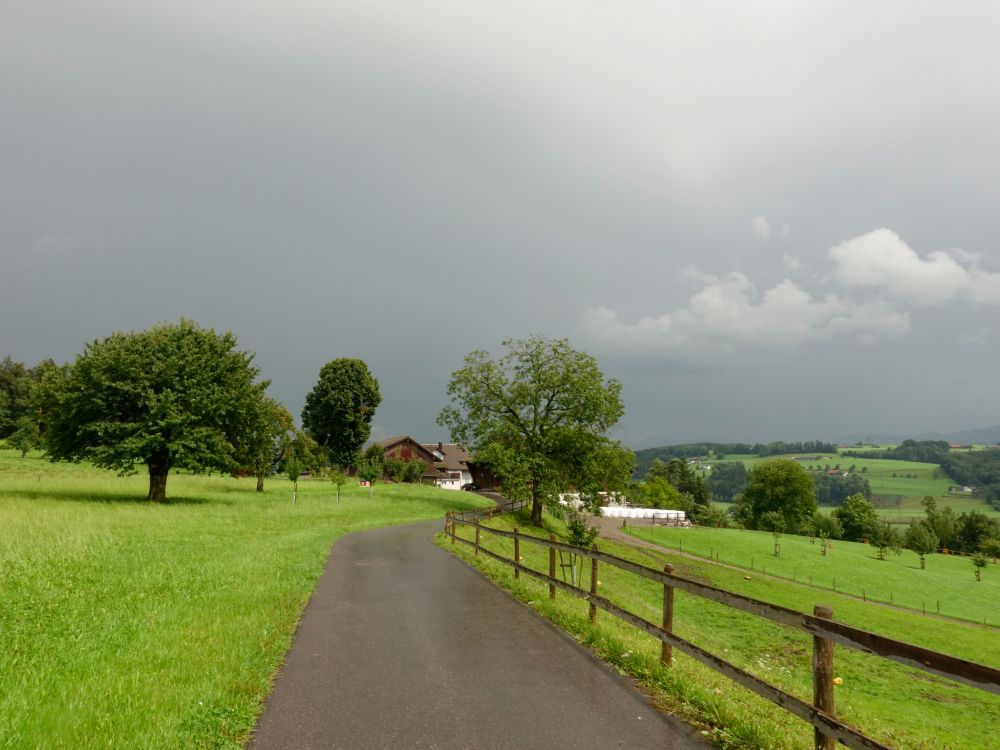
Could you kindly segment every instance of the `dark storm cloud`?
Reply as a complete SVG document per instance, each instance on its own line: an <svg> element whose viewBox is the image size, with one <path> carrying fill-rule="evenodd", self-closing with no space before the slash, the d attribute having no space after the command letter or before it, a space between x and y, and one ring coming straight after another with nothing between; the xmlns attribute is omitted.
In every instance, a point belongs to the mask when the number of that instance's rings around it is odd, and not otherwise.
<svg viewBox="0 0 1000 750"><path fill-rule="evenodd" d="M38 2L5 7L0 28L0 164L0 353L28 361L69 358L91 338L185 316L236 332L273 383L272 392L297 413L323 362L337 356L361 356L383 383L377 430L433 438L448 376L471 348L498 349L500 339L534 333L571 337L624 382L628 411L620 436L635 445L665 440L807 438L859 431L920 431L1000 422L992 283L998 268L993 164L999 163L994 6L966 5L959 16L933 4L735 4L694 11L661 4L317 2L180 2L161 7L119 2ZM885 241L839 261L830 250L883 228L911 252ZM636 328L643 317L682 331L680 344ZM705 315L694 299L729 303L735 322Z"/></svg>

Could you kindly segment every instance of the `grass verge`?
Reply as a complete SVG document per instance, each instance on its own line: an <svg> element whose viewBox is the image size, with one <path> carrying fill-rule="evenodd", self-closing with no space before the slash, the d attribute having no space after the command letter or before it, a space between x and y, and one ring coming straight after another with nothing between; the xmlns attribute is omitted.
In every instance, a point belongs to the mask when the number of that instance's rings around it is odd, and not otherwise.
<svg viewBox="0 0 1000 750"><path fill-rule="evenodd" d="M370 496L367 489L345 487L339 504L331 482L301 481L296 505L291 504L291 483L272 479L263 494L254 492L254 480L172 474L168 484L169 504L145 502L146 477L121 478L85 465L55 464L0 449L0 748L241 748L246 741L333 544L341 535L368 528L442 517L446 510L486 506L478 496L424 487L377 485Z"/></svg>

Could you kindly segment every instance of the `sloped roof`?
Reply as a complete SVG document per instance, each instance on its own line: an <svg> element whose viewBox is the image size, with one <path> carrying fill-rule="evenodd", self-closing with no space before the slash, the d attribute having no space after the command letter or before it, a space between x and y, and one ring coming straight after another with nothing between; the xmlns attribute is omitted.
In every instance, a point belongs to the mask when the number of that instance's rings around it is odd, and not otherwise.
<svg viewBox="0 0 1000 750"><path fill-rule="evenodd" d="M471 458L470 453L456 444L441 443L440 448L438 443L420 445L431 452L440 452L443 456L443 460L435 462L435 466L441 469L452 471L468 470L468 462Z"/></svg>
<svg viewBox="0 0 1000 750"><path fill-rule="evenodd" d="M412 444L417 448L426 454L426 458L429 462L433 462L435 457L431 451L426 446L419 443L409 435L400 435L387 438L379 442L379 446L385 451L399 444L408 442Z"/></svg>

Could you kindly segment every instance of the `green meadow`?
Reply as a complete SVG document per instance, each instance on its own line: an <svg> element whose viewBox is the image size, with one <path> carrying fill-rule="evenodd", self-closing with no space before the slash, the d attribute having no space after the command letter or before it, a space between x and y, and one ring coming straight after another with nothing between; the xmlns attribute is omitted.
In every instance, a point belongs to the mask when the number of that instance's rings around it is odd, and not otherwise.
<svg viewBox="0 0 1000 750"><path fill-rule="evenodd" d="M873 500L881 515L894 522L907 523L912 519L923 517L924 511L920 501L926 496L936 497L939 508L949 504L957 513L976 511L1000 518L1000 512L981 499L948 493L948 488L955 483L945 475L937 464L881 459L871 459L830 454L792 454L783 456L760 457L753 455L727 455L725 461L740 460L748 470L764 461L782 459L790 460L797 456L806 456L805 460L798 462L807 469L821 469L838 467L845 472L853 465L856 472L868 480L872 488Z"/></svg>
<svg viewBox="0 0 1000 750"><path fill-rule="evenodd" d="M80 464L52 464L35 455L21 460L14 451L0 450L0 748L241 748L246 741L334 541L347 532L444 516L445 511L488 504L474 495L416 486L376 485L374 491L346 485L338 504L335 485L325 480L300 480L296 504L292 504L292 484L282 477L268 480L265 493L255 493L255 479L171 474L167 488L168 504L146 502L147 477L121 477Z"/></svg>
<svg viewBox="0 0 1000 750"><path fill-rule="evenodd" d="M438 543L462 556L619 669L636 678L664 710L683 716L700 727L702 732L723 748L788 750L812 746L811 726L675 650L674 667L666 668L659 663L660 642L600 611L596 627L588 623L586 602L561 592L551 601L544 585L524 575L516 581L510 568L473 554L467 545L453 545L441 534ZM843 681L836 688L837 713L843 719L891 747L931 750L943 748L977 750L994 745L1000 718L1000 697L839 646L835 647L835 675ZM673 563L676 573L763 600L809 612L818 604L831 605L836 620L1000 668L1000 642L996 630L938 619L865 602L855 598L671 553L631 547L599 539L601 549L652 567ZM807 701L811 701L811 636L682 592L676 592L674 629L680 636ZM598 572L600 594L652 622L659 622L663 587L603 564ZM532 530L527 519L507 516L490 522L501 529L519 525L524 533L546 534L550 529L565 539L565 529L559 521L546 517L546 529ZM547 550L525 542L520 546L523 562L534 570L547 571ZM484 545L507 558L512 555L511 541L483 534ZM590 587L589 564L583 564L581 586ZM472 529L459 527L459 534L472 539ZM875 567L879 561L862 561Z"/></svg>
<svg viewBox="0 0 1000 750"><path fill-rule="evenodd" d="M917 611L942 614L979 623L986 622L1000 629L1000 565L989 565L976 582L970 558L954 555L931 554L926 557L926 568L921 570L918 556L907 549L898 554L888 553L884 560L877 560L875 549L866 544L835 540L824 557L818 540L812 544L808 537L787 535L780 536L780 555L774 556L774 537L770 532L699 527L685 528L634 526L627 530L635 537L673 549L745 568L747 572L791 579L805 585L906 607Z"/></svg>

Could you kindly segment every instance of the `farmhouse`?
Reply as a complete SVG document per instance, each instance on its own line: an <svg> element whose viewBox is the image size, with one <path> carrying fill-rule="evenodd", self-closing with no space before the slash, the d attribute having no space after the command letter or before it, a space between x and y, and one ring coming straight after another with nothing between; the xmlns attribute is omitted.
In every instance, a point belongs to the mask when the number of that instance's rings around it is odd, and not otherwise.
<svg viewBox="0 0 1000 750"><path fill-rule="evenodd" d="M445 489L460 489L465 484L474 482L484 487L492 486L494 482L488 471L473 461L468 451L455 443L419 443L407 434L388 438L380 442L386 459L393 458L404 461L418 459L427 463L427 468L422 477L422 481L430 482Z"/></svg>

